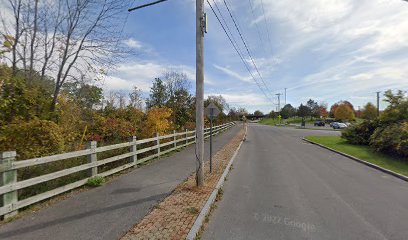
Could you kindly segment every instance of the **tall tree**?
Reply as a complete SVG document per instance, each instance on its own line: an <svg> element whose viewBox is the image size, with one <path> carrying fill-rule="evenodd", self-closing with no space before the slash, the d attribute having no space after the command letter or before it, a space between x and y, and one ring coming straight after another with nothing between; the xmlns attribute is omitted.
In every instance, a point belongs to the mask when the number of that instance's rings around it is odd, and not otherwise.
<svg viewBox="0 0 408 240"><path fill-rule="evenodd" d="M262 116L264 115L263 112L259 111L261 110L257 110L254 112L254 116L259 116L257 117Z"/></svg>
<svg viewBox="0 0 408 240"><path fill-rule="evenodd" d="M134 86L132 91L133 92L129 93L129 106L130 106L134 108L139 110L143 110L143 107L144 101L142 97L142 92L138 87Z"/></svg>
<svg viewBox="0 0 408 240"><path fill-rule="evenodd" d="M128 3L120 0L105 0L101 1L89 0L69 0L63 1L41 0L8 0L8 7L13 16L13 22L9 23L6 19L2 19L3 25L8 26L0 35L5 36L13 36L11 56L6 56L10 59L14 77L19 69L23 69L30 81L35 71L41 71L43 77L48 74L52 76L55 81L55 87L50 109L54 112L59 94L65 82L78 79L82 74L95 75L102 69L117 63L124 52L119 43L122 37L120 25L126 17L122 14Z"/></svg>
<svg viewBox="0 0 408 240"><path fill-rule="evenodd" d="M169 94L168 94L166 86L163 81L159 78L155 78L153 85L151 88L149 97L146 102L147 106L147 108L157 107L161 107L165 106L169 98Z"/></svg>
<svg viewBox="0 0 408 240"><path fill-rule="evenodd" d="M193 105L194 101L193 97L191 95L187 90L183 89L180 89L175 91L173 96L171 96L168 102L167 106L171 108L172 110L172 120L175 124L177 129L178 128L184 127L187 122L194 119L195 117L193 109L191 106Z"/></svg>
<svg viewBox="0 0 408 240"><path fill-rule="evenodd" d="M348 101L344 100L342 100L332 105L330 111L330 117L335 117L335 112L338 106L342 105L340 104L344 104L348 106L349 106L349 107L353 112L355 115L355 110L353 105Z"/></svg>
<svg viewBox="0 0 408 240"><path fill-rule="evenodd" d="M291 104L287 104L282 108L281 113L282 118L287 119L294 116L296 114L296 110Z"/></svg>
<svg viewBox="0 0 408 240"><path fill-rule="evenodd" d="M363 119L372 120L376 118L377 116L377 108L370 102L368 102L364 107L361 116Z"/></svg>
<svg viewBox="0 0 408 240"><path fill-rule="evenodd" d="M213 103L218 107L221 112L228 111L229 111L229 106L225 98L221 95L212 95L208 96L204 103L205 106L207 106L211 103Z"/></svg>
<svg viewBox="0 0 408 240"><path fill-rule="evenodd" d="M177 71L168 71L164 73L163 80L165 82L167 91L170 99L172 97L176 94L177 91L181 90L188 91L190 87L189 84L187 75L185 73Z"/></svg>
<svg viewBox="0 0 408 240"><path fill-rule="evenodd" d="M353 109L347 104L343 103L344 104L340 104L336 109L334 114L336 119L343 121L348 121L353 120L355 116L354 113Z"/></svg>
<svg viewBox="0 0 408 240"><path fill-rule="evenodd" d="M61 87L70 78L75 78L75 74L71 73L74 69L78 72L95 71L94 65L102 67L113 63L117 58L119 52L117 43L120 39L121 35L120 31L117 27L119 17L126 5L123 1L115 0L94 1L92 0L81 0L79 1L67 1L62 10L66 15L61 25L63 36L59 43L59 60L57 64L57 73L55 78L56 86L54 93L51 110L54 110Z"/></svg>
<svg viewBox="0 0 408 240"><path fill-rule="evenodd" d="M311 99L310 98L307 102L306 106L309 108L309 113L312 121L313 117L320 117L320 111L319 104L315 101Z"/></svg>
<svg viewBox="0 0 408 240"><path fill-rule="evenodd" d="M303 118L301 119L303 119L310 114L310 109L306 106L302 104L298 107L297 115L301 117Z"/></svg>
<svg viewBox="0 0 408 240"><path fill-rule="evenodd" d="M82 107L88 109L93 109L93 107L101 103L103 96L103 92L102 88L93 85L85 84L87 83L76 81L78 82L69 82L65 84L63 88L63 92L65 93Z"/></svg>

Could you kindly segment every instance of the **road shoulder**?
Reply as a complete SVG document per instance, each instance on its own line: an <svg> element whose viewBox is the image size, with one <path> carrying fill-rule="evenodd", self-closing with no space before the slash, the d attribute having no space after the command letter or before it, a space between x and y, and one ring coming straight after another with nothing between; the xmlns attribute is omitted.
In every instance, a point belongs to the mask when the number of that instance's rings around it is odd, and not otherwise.
<svg viewBox="0 0 408 240"><path fill-rule="evenodd" d="M174 191L160 203L146 216L123 236L121 240L140 239L183 239L187 237L187 239L194 239L196 235L201 227L213 201L218 192L231 165L233 159L242 143L246 131L243 128L232 140L219 151L215 155L213 159L213 173L209 174L209 168L208 163L204 164L206 182L204 187L198 188L195 185L195 174L193 174L184 182L178 185Z"/></svg>

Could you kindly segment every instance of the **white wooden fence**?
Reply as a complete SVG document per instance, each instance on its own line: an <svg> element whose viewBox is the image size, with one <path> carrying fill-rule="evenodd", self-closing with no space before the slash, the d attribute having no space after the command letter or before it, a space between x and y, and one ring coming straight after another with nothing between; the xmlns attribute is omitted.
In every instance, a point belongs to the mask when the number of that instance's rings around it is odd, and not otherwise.
<svg viewBox="0 0 408 240"><path fill-rule="evenodd" d="M93 141L89 143L87 149L78 151L43 157L26 160L15 161L16 155L15 151L4 152L0 153L0 195L2 202L0 209L0 215L5 219L14 216L19 209L82 186L86 184L89 178L97 176L105 177L129 168L134 167L153 158L157 158L164 154L189 145L195 143L195 131L187 131L162 136L156 133L156 137L138 140L134 137L128 142L100 147L97 147L97 142ZM17 170L28 167L79 157L87 155L88 163L20 181L17 181ZM17 191L37 184L42 183L85 170L88 171L87 177L78 181L32 196L19 201ZM98 153L125 148L129 148L129 152L104 159L98 159ZM130 159L124 165L99 173L98 172L98 166L102 166L106 164L115 162L124 159ZM231 122L213 127L213 136L232 127L235 123ZM153 153L139 160L137 155L154 150L157 150ZM139 144L152 143L155 145L144 148L138 148ZM209 137L209 128L205 128L205 138ZM161 151L166 145L168 149Z"/></svg>

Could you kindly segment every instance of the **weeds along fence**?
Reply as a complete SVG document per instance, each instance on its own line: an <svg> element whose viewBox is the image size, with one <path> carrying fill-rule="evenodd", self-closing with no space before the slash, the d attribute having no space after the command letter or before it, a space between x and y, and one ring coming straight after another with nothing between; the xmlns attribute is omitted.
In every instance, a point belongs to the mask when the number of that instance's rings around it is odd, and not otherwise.
<svg viewBox="0 0 408 240"><path fill-rule="evenodd" d="M195 131L187 131L161 136L158 134L152 138L137 140L135 136L128 142L112 145L98 147L97 142L93 141L88 143L87 149L55 155L25 160L16 161L16 151L0 152L0 215L5 219L9 218L17 214L18 210L49 198L82 186L86 184L89 179L98 176L105 177L119 172L132 167L136 167L140 164L170 152L189 145L195 143ZM231 122L213 127L213 136L232 127L235 123ZM204 135L207 139L210 135L210 129L206 127Z"/></svg>

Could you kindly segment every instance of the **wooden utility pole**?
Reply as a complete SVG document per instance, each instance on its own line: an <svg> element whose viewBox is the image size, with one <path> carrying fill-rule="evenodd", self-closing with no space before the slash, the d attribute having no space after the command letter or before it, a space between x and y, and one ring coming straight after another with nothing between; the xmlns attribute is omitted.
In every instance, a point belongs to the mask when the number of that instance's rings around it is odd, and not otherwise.
<svg viewBox="0 0 408 240"><path fill-rule="evenodd" d="M286 92L287 88L284 88L285 93L284 94L285 105L285 107L287 103L286 100Z"/></svg>
<svg viewBox="0 0 408 240"><path fill-rule="evenodd" d="M204 140L204 33L206 33L206 16L204 13L204 0L196 0L196 180L197 186L203 186L204 184ZM150 6L163 2L168 0L159 0L128 9L129 12Z"/></svg>
<svg viewBox="0 0 408 240"><path fill-rule="evenodd" d="M204 90L204 39L205 25L204 4L204 0L196 0L196 182L197 186L204 186L204 155Z"/></svg>

